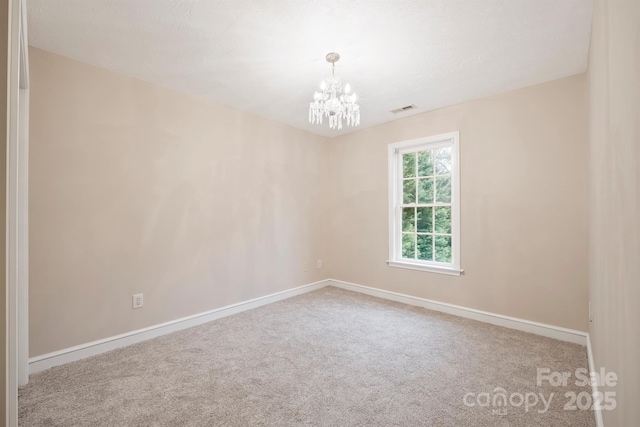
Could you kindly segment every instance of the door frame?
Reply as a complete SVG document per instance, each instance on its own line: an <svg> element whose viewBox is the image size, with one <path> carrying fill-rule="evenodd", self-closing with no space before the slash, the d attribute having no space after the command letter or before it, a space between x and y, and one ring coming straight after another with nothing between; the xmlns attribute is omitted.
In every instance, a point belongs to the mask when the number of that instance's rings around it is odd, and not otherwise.
<svg viewBox="0 0 640 427"><path fill-rule="evenodd" d="M18 426L18 386L26 384L28 380L28 219L28 180L29 76L26 7L26 0L9 0L9 53L8 120L7 173L7 277L7 345L8 349L7 360L7 415L6 426Z"/></svg>
<svg viewBox="0 0 640 427"><path fill-rule="evenodd" d="M18 159L17 202L18 223L17 228L17 251L18 321L18 386L27 385L29 376L28 303L29 288L28 284L29 270L29 238L28 234L29 178L29 65L27 27L26 0L20 0L21 5L20 58L19 95L18 105L19 111Z"/></svg>

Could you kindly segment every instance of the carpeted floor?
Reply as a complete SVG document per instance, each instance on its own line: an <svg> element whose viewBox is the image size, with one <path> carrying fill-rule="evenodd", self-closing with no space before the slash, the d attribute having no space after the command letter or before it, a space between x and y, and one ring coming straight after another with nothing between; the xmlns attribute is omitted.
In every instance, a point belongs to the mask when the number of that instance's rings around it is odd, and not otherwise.
<svg viewBox="0 0 640 427"><path fill-rule="evenodd" d="M29 385L19 390L20 426L172 426L440 426L596 426L592 410L564 410L571 401L564 393L590 392L589 388L575 386L574 369L587 367L586 351L584 347L328 287L317 291L215 321L210 323L32 375ZM536 385L536 368L549 368L551 372L571 372L567 386ZM500 386L509 399L506 406L492 405ZM547 412L539 394L548 402L553 393ZM530 402L527 410L521 399Z"/></svg>

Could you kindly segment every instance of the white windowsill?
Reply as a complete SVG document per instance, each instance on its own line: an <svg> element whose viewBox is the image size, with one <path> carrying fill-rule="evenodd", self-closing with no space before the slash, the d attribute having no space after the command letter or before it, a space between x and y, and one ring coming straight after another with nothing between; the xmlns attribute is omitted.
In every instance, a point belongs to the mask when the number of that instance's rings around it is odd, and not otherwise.
<svg viewBox="0 0 640 427"><path fill-rule="evenodd" d="M402 261L396 261L388 260L387 262L390 267L394 267L437 273L456 276L460 276L464 271L464 270L458 268L452 267L432 265L421 264L413 263Z"/></svg>

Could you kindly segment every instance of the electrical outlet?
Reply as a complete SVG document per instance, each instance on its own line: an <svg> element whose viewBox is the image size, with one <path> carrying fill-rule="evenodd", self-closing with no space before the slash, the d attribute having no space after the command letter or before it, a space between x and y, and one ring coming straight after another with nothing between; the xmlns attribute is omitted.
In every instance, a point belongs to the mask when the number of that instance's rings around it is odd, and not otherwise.
<svg viewBox="0 0 640 427"><path fill-rule="evenodd" d="M322 265L322 260L317 260L317 268L320 269L321 269L323 264Z"/></svg>
<svg viewBox="0 0 640 427"><path fill-rule="evenodd" d="M143 306L143 294L134 294L132 298L132 307L133 309L142 308Z"/></svg>
<svg viewBox="0 0 640 427"><path fill-rule="evenodd" d="M306 272L308 271L308 264L309 263L305 262L303 264L303 271Z"/></svg>

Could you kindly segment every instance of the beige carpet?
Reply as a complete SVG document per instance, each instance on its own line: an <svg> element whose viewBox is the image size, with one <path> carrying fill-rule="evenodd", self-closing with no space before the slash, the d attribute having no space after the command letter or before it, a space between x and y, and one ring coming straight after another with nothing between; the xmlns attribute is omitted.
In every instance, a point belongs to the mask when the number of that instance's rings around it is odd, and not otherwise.
<svg viewBox="0 0 640 427"><path fill-rule="evenodd" d="M122 349L32 375L29 385L19 391L20 426L281 426L595 426L593 410L564 410L567 392L579 393L590 389L576 387L572 377L566 387L536 386L536 367L565 372L588 366L584 347L328 287L310 293ZM516 405L528 393L532 404L533 394L554 395L547 413L537 413L545 407L541 402L525 411L525 406L478 406L478 394L488 392L491 399L495 388L502 387ZM488 403L487 395L481 395L480 404ZM466 406L463 400L468 392L467 402L476 406Z"/></svg>

